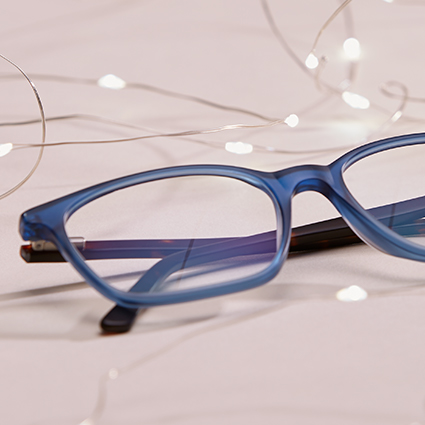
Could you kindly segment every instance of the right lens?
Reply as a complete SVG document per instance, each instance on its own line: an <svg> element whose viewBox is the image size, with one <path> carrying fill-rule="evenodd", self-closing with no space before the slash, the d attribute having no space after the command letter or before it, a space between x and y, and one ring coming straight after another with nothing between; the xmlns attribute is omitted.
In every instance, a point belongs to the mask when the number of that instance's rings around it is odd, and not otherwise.
<svg viewBox="0 0 425 425"><path fill-rule="evenodd" d="M269 266L276 253L276 213L271 199L262 191L244 182L231 178L210 176L172 178L145 183L114 192L88 204L72 215L65 228L69 237L81 237L85 239L84 255L94 260L88 263L92 269L112 285L127 290L140 280L139 289L143 292L173 292L219 284L254 275Z"/></svg>
<svg viewBox="0 0 425 425"><path fill-rule="evenodd" d="M18 68L0 55L0 199L27 179L37 165L41 155L41 148L23 148L18 145L39 144L43 142L43 121L35 93L31 85Z"/></svg>
<svg viewBox="0 0 425 425"><path fill-rule="evenodd" d="M425 144L421 144L392 149L369 156L355 163L345 171L343 178L348 188L357 201L366 209L373 208L372 213L379 218L381 222L402 236L419 245L425 245Z"/></svg>

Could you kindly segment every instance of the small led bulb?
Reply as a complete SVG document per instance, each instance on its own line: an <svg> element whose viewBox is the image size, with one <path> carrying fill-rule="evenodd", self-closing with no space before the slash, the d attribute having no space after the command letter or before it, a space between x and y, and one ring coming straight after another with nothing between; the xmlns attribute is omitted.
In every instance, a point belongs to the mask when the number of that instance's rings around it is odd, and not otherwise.
<svg viewBox="0 0 425 425"><path fill-rule="evenodd" d="M346 302L352 302L365 300L368 296L367 292L362 288L356 285L353 285L346 288L344 288L340 290L336 293L336 297L339 301Z"/></svg>
<svg viewBox="0 0 425 425"><path fill-rule="evenodd" d="M105 88L114 89L116 90L125 88L126 86L126 82L122 79L112 74L107 74L99 79L97 82L98 86Z"/></svg>
<svg viewBox="0 0 425 425"><path fill-rule="evenodd" d="M367 98L355 93L344 91L342 94L342 98L344 101L346 103L351 107L355 109L368 109L370 105L370 101Z"/></svg>
<svg viewBox="0 0 425 425"><path fill-rule="evenodd" d="M13 144L11 143L6 143L4 144L0 144L0 157L1 157L5 156L11 152L13 148Z"/></svg>
<svg viewBox="0 0 425 425"><path fill-rule="evenodd" d="M108 375L109 379L113 380L117 379L119 375L119 371L115 368L111 368L108 373Z"/></svg>
<svg viewBox="0 0 425 425"><path fill-rule="evenodd" d="M391 118L391 121L394 122L395 122L399 119L400 119L403 114L401 110L397 110Z"/></svg>
<svg viewBox="0 0 425 425"><path fill-rule="evenodd" d="M291 114L283 121L290 127L296 127L299 123L299 117L295 114Z"/></svg>
<svg viewBox="0 0 425 425"><path fill-rule="evenodd" d="M317 57L312 53L310 53L306 59L305 62L306 67L310 69L314 69L318 67L319 63L319 61Z"/></svg>
<svg viewBox="0 0 425 425"><path fill-rule="evenodd" d="M346 39L343 45L344 50L347 57L349 59L354 61L359 59L361 52L360 44L358 40L355 38L350 38Z"/></svg>
<svg viewBox="0 0 425 425"><path fill-rule="evenodd" d="M227 142L225 146L225 149L229 152L237 154L248 154L252 152L253 151L253 147L251 144L238 141L239 142Z"/></svg>

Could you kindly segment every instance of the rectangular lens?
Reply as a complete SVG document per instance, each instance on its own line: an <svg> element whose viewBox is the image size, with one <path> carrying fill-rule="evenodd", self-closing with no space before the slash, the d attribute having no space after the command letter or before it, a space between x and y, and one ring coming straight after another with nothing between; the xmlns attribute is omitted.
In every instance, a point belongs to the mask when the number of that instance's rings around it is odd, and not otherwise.
<svg viewBox="0 0 425 425"><path fill-rule="evenodd" d="M236 179L212 176L197 176L166 179L145 183L118 191L103 197L81 208L71 217L66 226L69 237L82 237L86 240L84 254L89 261L90 267L110 284L127 290L137 283L138 291L159 293L178 291L225 283L237 279L253 276L269 266L276 253L276 213L272 201L263 191Z"/></svg>
<svg viewBox="0 0 425 425"><path fill-rule="evenodd" d="M392 149L369 156L355 163L344 172L344 180L348 188L356 200L366 209L370 209L371 213L379 218L381 222L400 235L419 245L425 245L425 187L424 183L425 173L424 159L425 155L425 144Z"/></svg>

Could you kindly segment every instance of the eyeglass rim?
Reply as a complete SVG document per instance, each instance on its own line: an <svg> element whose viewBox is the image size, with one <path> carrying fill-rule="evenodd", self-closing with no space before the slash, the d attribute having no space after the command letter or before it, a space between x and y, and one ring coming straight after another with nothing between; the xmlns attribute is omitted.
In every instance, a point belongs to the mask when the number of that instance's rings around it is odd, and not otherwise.
<svg viewBox="0 0 425 425"><path fill-rule="evenodd" d="M290 177L292 171L305 172L330 185L330 194L326 195L357 235L370 245L380 250L395 256L421 261L425 261L425 249L404 239L381 223L365 210L352 196L343 179L343 173L356 162L371 155L391 149L425 143L425 133L417 133L380 140L361 146L346 153L327 166L308 166L293 167L272 173L225 165L195 165L171 167L142 172L112 180L87 188L26 211L21 215L20 230L23 240L49 240L55 244L65 259L72 264L85 280L106 297L124 307L135 308L176 303L197 300L237 292L256 287L268 282L278 274L288 254L290 235L291 199L293 195L303 190L296 189ZM170 178L199 175L229 177L251 184L268 195L275 206L277 221L277 252L270 264L263 270L251 276L219 284L167 293L130 293L111 287L90 268L79 252L69 240L65 230L65 224L73 213L90 202L111 192L147 182ZM283 187L281 182L286 182L288 187Z"/></svg>

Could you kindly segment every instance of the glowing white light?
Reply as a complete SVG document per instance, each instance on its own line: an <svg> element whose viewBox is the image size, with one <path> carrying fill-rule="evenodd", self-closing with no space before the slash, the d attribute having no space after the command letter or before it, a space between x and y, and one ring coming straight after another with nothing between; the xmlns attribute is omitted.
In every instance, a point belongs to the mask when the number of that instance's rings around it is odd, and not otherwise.
<svg viewBox="0 0 425 425"><path fill-rule="evenodd" d="M352 286L339 290L336 294L336 298L340 301L345 302L352 302L365 300L368 296L367 292L362 288L356 285L352 285Z"/></svg>
<svg viewBox="0 0 425 425"><path fill-rule="evenodd" d="M13 144L11 143L6 143L4 144L0 144L0 157L4 156L11 152L11 151L13 148Z"/></svg>
<svg viewBox="0 0 425 425"><path fill-rule="evenodd" d="M119 375L119 371L115 368L111 368L108 373L109 378L112 380L117 379Z"/></svg>
<svg viewBox="0 0 425 425"><path fill-rule="evenodd" d="M355 93L344 91L342 95L343 100L350 106L353 108L358 109L368 109L370 105L370 101L366 98L362 96Z"/></svg>
<svg viewBox="0 0 425 425"><path fill-rule="evenodd" d="M117 89L122 89L126 86L126 82L122 79L112 74L108 74L98 79L97 83L100 87L119 90Z"/></svg>
<svg viewBox="0 0 425 425"><path fill-rule="evenodd" d="M358 40L355 38L350 38L346 39L343 45L344 50L347 57L351 60L355 60L359 59L361 52L360 44Z"/></svg>
<svg viewBox="0 0 425 425"><path fill-rule="evenodd" d="M400 110L395 113L394 114L391 119L392 122L396 122L402 115L403 114L401 110Z"/></svg>
<svg viewBox="0 0 425 425"><path fill-rule="evenodd" d="M291 114L283 121L290 127L296 127L299 123L299 117L295 114Z"/></svg>
<svg viewBox="0 0 425 425"><path fill-rule="evenodd" d="M314 69L318 67L319 63L319 61L317 57L312 53L310 53L305 61L305 63L306 67L310 69Z"/></svg>
<svg viewBox="0 0 425 425"><path fill-rule="evenodd" d="M80 425L94 425L94 422L89 418L85 419L82 423L81 421Z"/></svg>
<svg viewBox="0 0 425 425"><path fill-rule="evenodd" d="M394 0L382 0L388 3L393 3Z"/></svg>
<svg viewBox="0 0 425 425"><path fill-rule="evenodd" d="M225 146L225 149L229 152L237 154L248 154L252 152L253 151L253 147L251 144L242 142L238 141L240 142L227 142Z"/></svg>
<svg viewBox="0 0 425 425"><path fill-rule="evenodd" d="M343 91L345 91L351 84L351 80L349 79L345 79L337 86Z"/></svg>

